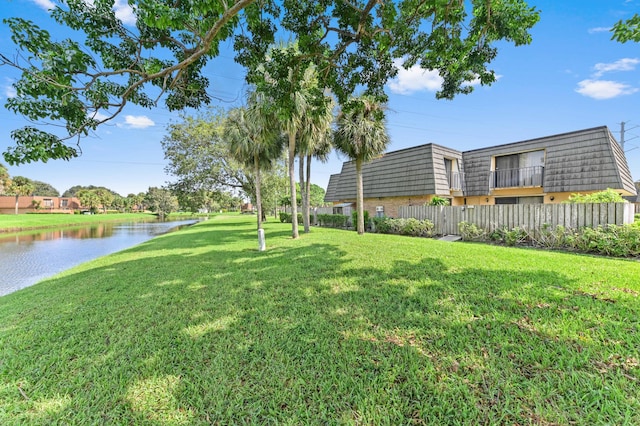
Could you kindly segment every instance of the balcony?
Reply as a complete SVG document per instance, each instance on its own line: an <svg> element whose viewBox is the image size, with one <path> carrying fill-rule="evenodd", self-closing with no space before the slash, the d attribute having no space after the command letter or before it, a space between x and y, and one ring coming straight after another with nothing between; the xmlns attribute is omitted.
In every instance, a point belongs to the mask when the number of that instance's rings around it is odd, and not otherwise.
<svg viewBox="0 0 640 426"><path fill-rule="evenodd" d="M464 173L456 172L451 172L447 174L447 176L448 181L450 190L457 191L461 191L463 190L464 180Z"/></svg>
<svg viewBox="0 0 640 426"><path fill-rule="evenodd" d="M524 168L498 170L492 171L490 177L490 189L494 189L520 187L542 187L544 174L544 165Z"/></svg>

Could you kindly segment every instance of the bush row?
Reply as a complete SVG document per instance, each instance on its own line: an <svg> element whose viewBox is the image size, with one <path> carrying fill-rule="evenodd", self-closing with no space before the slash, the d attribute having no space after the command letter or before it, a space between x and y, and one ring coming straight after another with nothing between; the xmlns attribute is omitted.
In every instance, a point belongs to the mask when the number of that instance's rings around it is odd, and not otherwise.
<svg viewBox="0 0 640 426"><path fill-rule="evenodd" d="M347 223L348 216L340 214L318 214L317 219L320 226L333 227L337 228L346 227Z"/></svg>
<svg viewBox="0 0 640 426"><path fill-rule="evenodd" d="M463 240L470 241L490 241L510 246L525 245L549 249L563 249L619 257L635 257L640 256L640 225L614 225L600 226L593 228L587 227L576 230L558 226L554 228L545 225L542 230L535 232L518 227L511 229L499 229L489 233L472 224L461 222L459 228Z"/></svg>
<svg viewBox="0 0 640 426"><path fill-rule="evenodd" d="M284 212L280 212L279 215L279 219L281 223L291 223L292 221L292 214ZM298 222L299 224L303 222L303 218L302 213L297 213Z"/></svg>
<svg viewBox="0 0 640 426"><path fill-rule="evenodd" d="M428 220L419 220L414 218L402 219L394 219L386 217L376 217L372 219L377 233L405 235L420 237L433 237L434 223Z"/></svg>
<svg viewBox="0 0 640 426"><path fill-rule="evenodd" d="M491 242L508 246L519 246L523 245L547 249L560 249L618 257L640 257L640 222L630 225L614 225L600 226L593 228L587 227L576 230L559 226L554 228L546 225L539 231L533 231L518 227L510 229L502 228L489 232L473 224L461 222L458 227L463 240L470 241ZM428 220L419 220L414 218L402 219L396 219L385 217L373 217L370 221L377 233L405 235L420 237L434 237L434 223ZM343 215L321 214L318 218L320 226L343 227L347 225L347 216ZM282 222L291 222L291 216L281 212L280 217ZM303 221L299 213L299 222Z"/></svg>

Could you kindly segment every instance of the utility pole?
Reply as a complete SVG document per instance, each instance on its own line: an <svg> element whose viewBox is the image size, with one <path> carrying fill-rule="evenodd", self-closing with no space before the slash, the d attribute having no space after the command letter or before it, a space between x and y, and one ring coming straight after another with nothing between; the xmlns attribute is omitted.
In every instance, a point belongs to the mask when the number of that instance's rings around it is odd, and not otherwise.
<svg viewBox="0 0 640 426"><path fill-rule="evenodd" d="M631 130L636 128L640 126L635 126L629 129L625 129L625 125L628 123L624 121L620 123L621 128L620 133L620 141L619 143L624 153L625 151L625 131ZM637 136L634 136L629 140L637 138ZM632 149L636 149L637 147L636 148L632 148Z"/></svg>

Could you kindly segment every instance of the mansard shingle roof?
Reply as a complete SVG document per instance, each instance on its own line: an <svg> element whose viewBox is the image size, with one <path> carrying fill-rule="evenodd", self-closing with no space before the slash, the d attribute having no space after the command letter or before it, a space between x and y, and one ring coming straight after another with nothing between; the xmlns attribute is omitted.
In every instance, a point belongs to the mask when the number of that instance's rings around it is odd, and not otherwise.
<svg viewBox="0 0 640 426"><path fill-rule="evenodd" d="M462 152L431 143L387 153L363 166L364 198L380 197L432 195L451 195L444 167L444 158L456 159L465 177L464 196L488 195L490 191L489 184L492 161L495 156L545 149L544 192L581 192L614 188L637 194L623 151L606 126L602 126L573 132ZM332 201L356 199L355 161L344 162L340 174L331 176L325 200Z"/></svg>

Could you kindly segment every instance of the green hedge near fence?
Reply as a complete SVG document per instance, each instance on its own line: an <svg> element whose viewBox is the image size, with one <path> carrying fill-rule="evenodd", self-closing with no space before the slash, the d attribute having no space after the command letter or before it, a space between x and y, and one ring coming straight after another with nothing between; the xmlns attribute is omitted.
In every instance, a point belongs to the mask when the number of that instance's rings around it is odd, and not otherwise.
<svg viewBox="0 0 640 426"><path fill-rule="evenodd" d="M419 220L414 218L400 219L394 219L386 217L374 217L373 222L377 233L404 235L419 237L434 237L434 223L428 220Z"/></svg>
<svg viewBox="0 0 640 426"><path fill-rule="evenodd" d="M317 214L318 225L326 227L339 228L346 227L347 225L348 216L340 214Z"/></svg>
<svg viewBox="0 0 640 426"><path fill-rule="evenodd" d="M292 214L284 212L280 212L279 214L279 218L281 223L292 223ZM302 213L297 213L298 223L302 223L303 222L303 218Z"/></svg>
<svg viewBox="0 0 640 426"><path fill-rule="evenodd" d="M529 246L547 249L559 249L617 257L640 257L640 223L637 222L631 225L611 225L573 229L560 226L555 227L547 226L538 231L530 231L524 228L517 227L512 229L502 228L489 233L473 224L462 222L458 226L463 240L469 241L492 242L509 246Z"/></svg>

